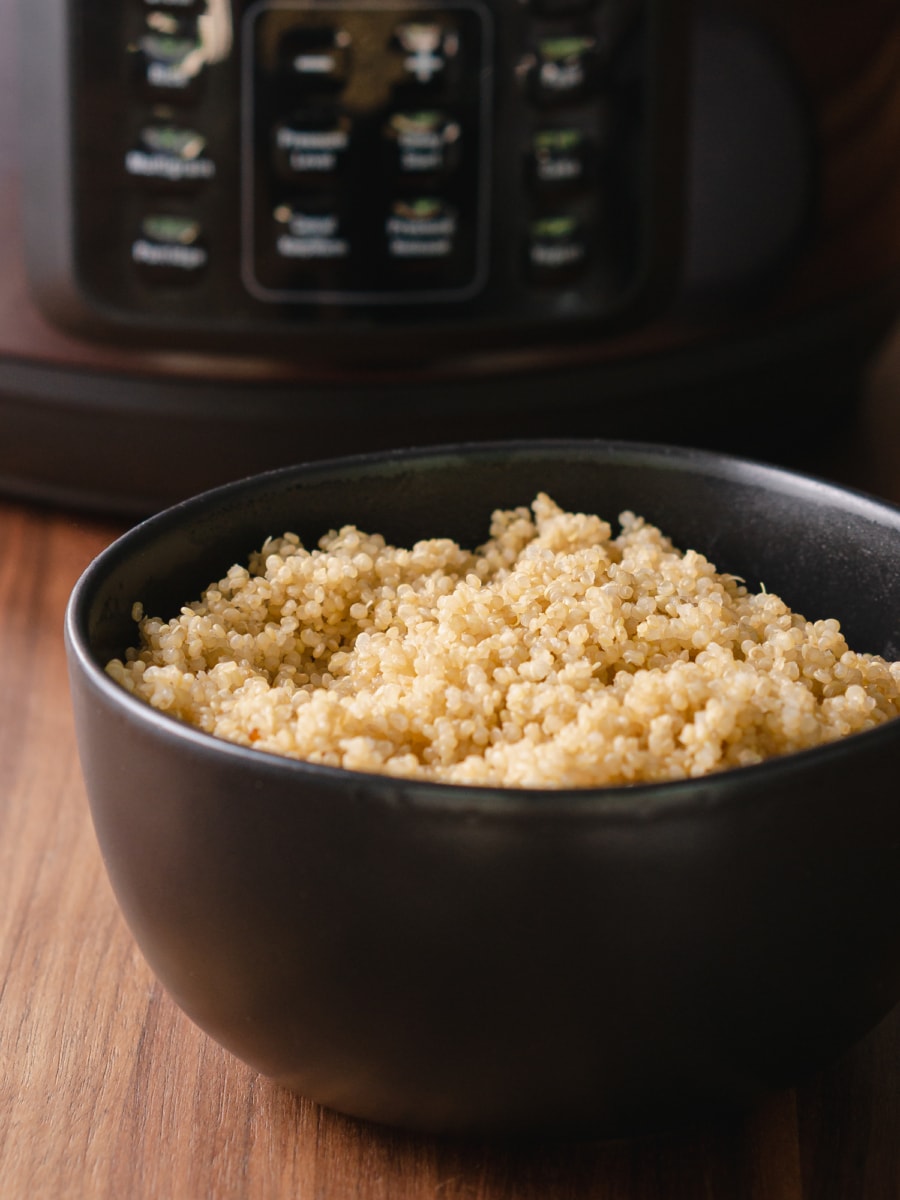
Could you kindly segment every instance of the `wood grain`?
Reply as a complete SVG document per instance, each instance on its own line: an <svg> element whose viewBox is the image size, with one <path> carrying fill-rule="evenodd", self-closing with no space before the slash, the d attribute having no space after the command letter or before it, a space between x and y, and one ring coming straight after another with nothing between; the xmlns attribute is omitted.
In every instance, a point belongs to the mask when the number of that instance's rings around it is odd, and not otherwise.
<svg viewBox="0 0 900 1200"><path fill-rule="evenodd" d="M208 1196L255 1200L708 1200L896 1200L900 1193L900 1008L834 1068L794 1091L782 1093L743 1119L636 1141L498 1145L421 1138L367 1126L318 1108L260 1078L200 1033L178 1010L149 973L119 915L96 848L79 770L68 701L62 632L65 599L82 568L118 531L110 524L0 502L0 964L0 1194L7 1200L192 1200Z"/></svg>

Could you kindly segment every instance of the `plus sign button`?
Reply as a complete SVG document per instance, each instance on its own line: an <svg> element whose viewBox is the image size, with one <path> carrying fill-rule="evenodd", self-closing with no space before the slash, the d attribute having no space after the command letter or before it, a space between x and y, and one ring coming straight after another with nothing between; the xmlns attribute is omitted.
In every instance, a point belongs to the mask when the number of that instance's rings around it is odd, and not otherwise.
<svg viewBox="0 0 900 1200"><path fill-rule="evenodd" d="M423 88L439 86L445 82L449 67L459 53L459 38L456 31L439 22L406 22L396 28L392 44L401 57L404 82Z"/></svg>

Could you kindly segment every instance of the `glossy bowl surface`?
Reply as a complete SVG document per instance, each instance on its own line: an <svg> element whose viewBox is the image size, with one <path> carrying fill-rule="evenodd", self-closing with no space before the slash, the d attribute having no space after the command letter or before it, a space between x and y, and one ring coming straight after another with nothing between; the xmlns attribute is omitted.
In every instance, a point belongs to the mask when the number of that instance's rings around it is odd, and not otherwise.
<svg viewBox="0 0 900 1200"><path fill-rule="evenodd" d="M447 446L302 465L226 486L154 516L114 543L86 571L69 602L67 640L79 745L97 836L122 911L147 960L174 999L200 1027L254 1067L318 1102L364 1118L414 1128L458 1132L585 1131L612 1133L657 1127L696 1112L746 1103L831 1061L900 1000L900 721L826 747L690 782L558 792L439 785L311 766L220 742L132 699L103 673L103 664L133 641L132 604L169 616L270 535L292 529L311 545L326 530L350 522L404 544L425 536L451 536L470 546L485 540L491 509L529 503L543 489L562 505L614 517L628 507L755 586L761 581L809 618L838 616L853 647L900 659L900 510L861 495L764 465L682 449L594 441Z"/></svg>

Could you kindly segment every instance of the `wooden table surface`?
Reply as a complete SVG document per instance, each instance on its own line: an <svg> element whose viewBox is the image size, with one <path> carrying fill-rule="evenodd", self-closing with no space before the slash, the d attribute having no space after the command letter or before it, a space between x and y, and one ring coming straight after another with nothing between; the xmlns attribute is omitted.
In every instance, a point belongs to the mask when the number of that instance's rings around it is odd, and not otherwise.
<svg viewBox="0 0 900 1200"><path fill-rule="evenodd" d="M123 922L106 879L92 831L74 740L61 630L67 595L83 567L122 529L122 524L0 499L0 1071L0 1195L6 1200L251 1198L258 1200L686 1200L897 1200L900 1195L900 1007L839 1063L795 1090L778 1095L744 1119L637 1141L515 1146L443 1141L372 1128L321 1109L272 1085L219 1048L184 1017L149 973ZM900 494L900 345L893 368L876 388L875 428L834 471L898 501Z"/></svg>

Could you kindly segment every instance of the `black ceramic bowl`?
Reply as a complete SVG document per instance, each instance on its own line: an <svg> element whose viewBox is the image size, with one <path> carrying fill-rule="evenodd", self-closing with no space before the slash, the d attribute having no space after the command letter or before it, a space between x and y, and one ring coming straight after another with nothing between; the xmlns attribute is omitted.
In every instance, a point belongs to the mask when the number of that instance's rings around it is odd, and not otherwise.
<svg viewBox="0 0 900 1200"><path fill-rule="evenodd" d="M826 1064L900 1000L900 721L822 748L695 781L561 792L455 787L310 766L217 741L135 701L103 674L103 664L133 641L132 603L169 616L269 535L292 529L312 543L329 528L350 522L403 543L446 534L472 546L484 540L491 509L528 503L543 489L563 505L614 517L629 507L755 586L761 580L809 618L839 617L853 647L900 658L900 510L812 479L708 453L621 444L560 442L442 448L299 466L217 489L154 517L116 542L89 567L70 600L67 635L79 743L96 830L111 880L133 934L164 986L197 1024L258 1070L325 1105L376 1121L442 1131L633 1130L752 1099Z"/></svg>

